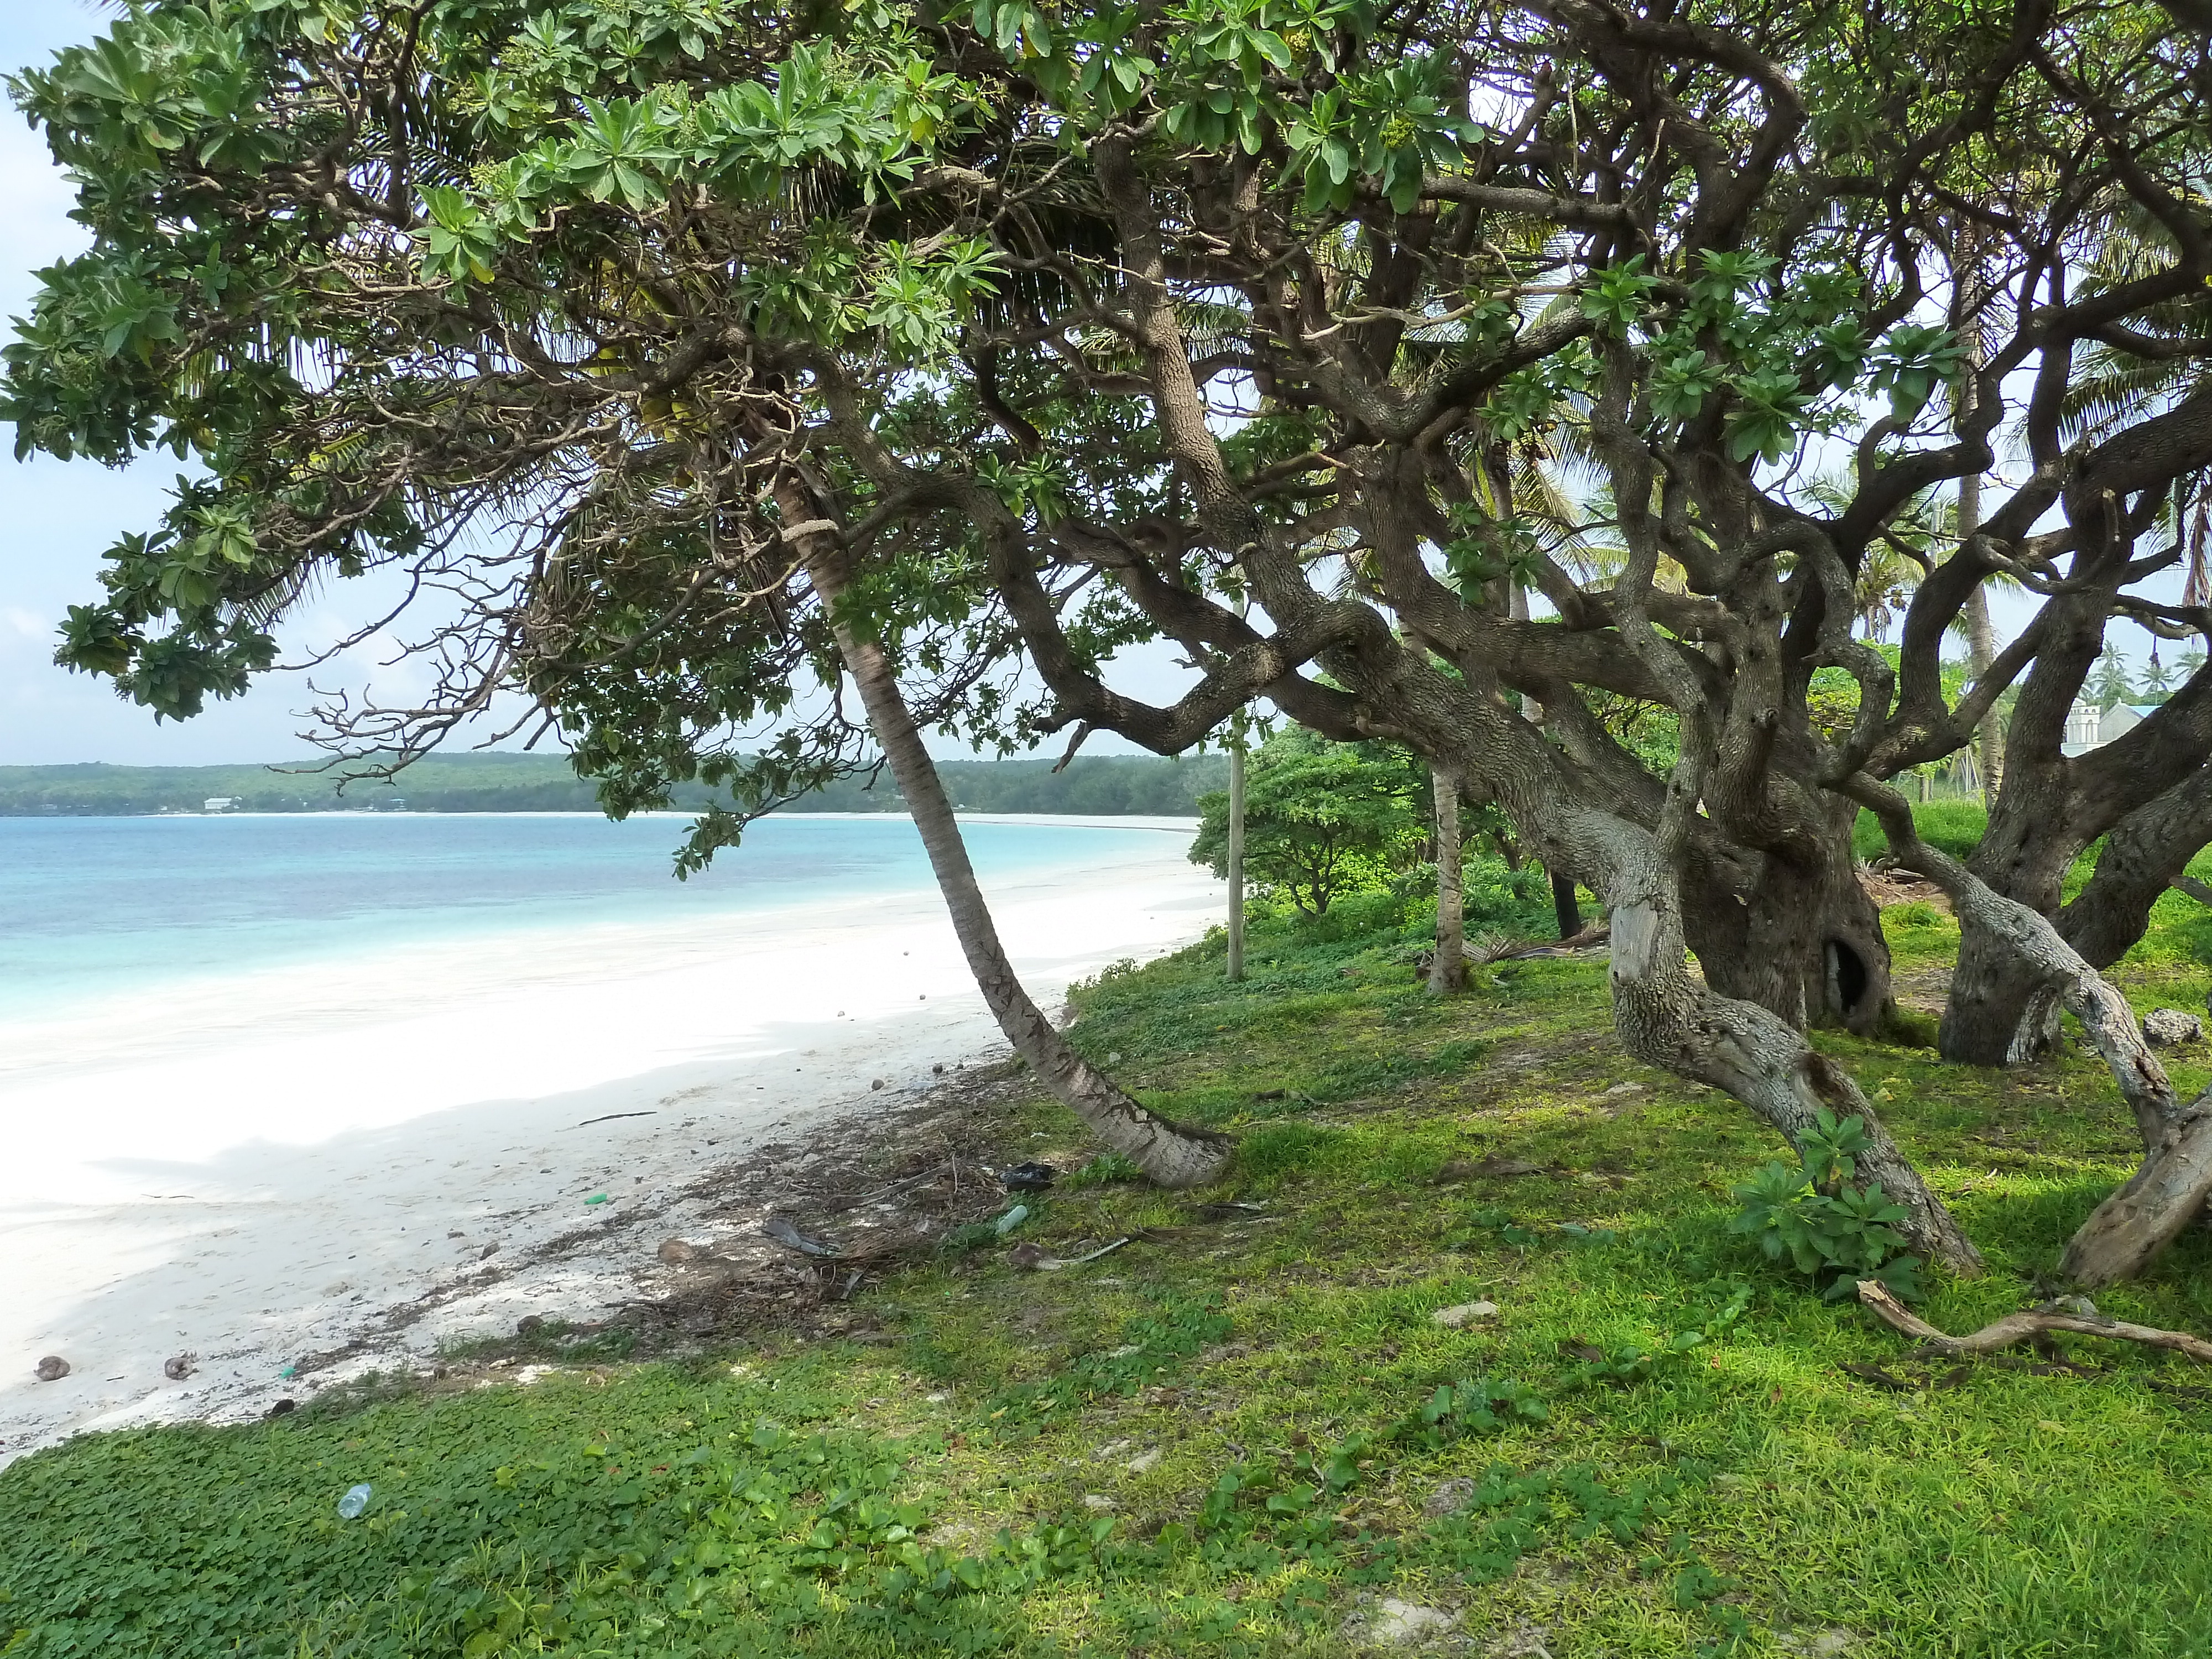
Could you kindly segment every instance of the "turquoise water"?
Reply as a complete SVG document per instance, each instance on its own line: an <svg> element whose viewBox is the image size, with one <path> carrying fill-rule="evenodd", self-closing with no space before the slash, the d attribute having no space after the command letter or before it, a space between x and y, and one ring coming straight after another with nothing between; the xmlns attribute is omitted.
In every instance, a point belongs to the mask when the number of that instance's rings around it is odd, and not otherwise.
<svg viewBox="0 0 2212 1659"><path fill-rule="evenodd" d="M705 917L930 889L933 884L918 835L902 817L769 817L751 827L740 848L719 854L710 871L681 884L671 875L672 853L687 827L682 817L641 817L618 823L592 814L382 814L0 819L0 1018L35 1014L207 975L280 966L397 946L543 928ZM963 826L971 855L984 882L1056 868L1091 869L1182 848L1188 834L1141 829L971 823Z"/></svg>

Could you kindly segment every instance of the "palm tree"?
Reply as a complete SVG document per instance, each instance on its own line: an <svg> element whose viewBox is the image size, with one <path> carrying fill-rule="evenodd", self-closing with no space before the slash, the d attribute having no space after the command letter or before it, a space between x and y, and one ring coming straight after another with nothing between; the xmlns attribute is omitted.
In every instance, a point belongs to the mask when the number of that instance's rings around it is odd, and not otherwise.
<svg viewBox="0 0 2212 1659"><path fill-rule="evenodd" d="M1977 407L1978 376L1985 356L1978 311L1988 286L1977 252L1977 240L1972 222L1961 219L1954 227L1953 267L1953 325L1963 350L1959 372L1950 388L1954 428L1965 426ZM1972 586L1961 610L1958 623L1966 637L1969 664L1978 683L1996 659L1997 648L1986 579ZM1978 758L1984 804L1993 804L2002 775L2003 728L1994 704L1984 719L1978 735ZM1979 472L1960 477L1950 526L1955 543L1962 548L1981 526Z"/></svg>
<svg viewBox="0 0 2212 1659"><path fill-rule="evenodd" d="M1426 983L1431 994L1443 996L1467 989L1468 975L1465 945L1458 780L1439 768L1431 773L1436 827L1435 860L1437 874L1438 908L1435 953Z"/></svg>
<svg viewBox="0 0 2212 1659"><path fill-rule="evenodd" d="M2171 694L2172 671L2161 662L2154 643L2148 659L2142 673L2141 689L2148 702L2159 703L2165 702Z"/></svg>
<svg viewBox="0 0 2212 1659"><path fill-rule="evenodd" d="M2136 693L2126 665L2116 647L2108 644L2100 653L2087 689L2100 710L2107 710L2128 702Z"/></svg>

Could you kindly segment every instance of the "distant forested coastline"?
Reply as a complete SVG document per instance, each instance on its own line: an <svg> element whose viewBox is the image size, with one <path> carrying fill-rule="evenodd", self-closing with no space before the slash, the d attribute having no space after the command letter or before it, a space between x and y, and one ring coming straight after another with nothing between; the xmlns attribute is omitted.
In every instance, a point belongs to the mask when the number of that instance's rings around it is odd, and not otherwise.
<svg viewBox="0 0 2212 1659"><path fill-rule="evenodd" d="M282 813L366 810L446 812L597 810L592 783L576 775L563 756L489 754L427 757L390 781L356 779L342 785L337 774L311 770L313 764L144 767L101 763L0 767L0 817L129 816L213 811ZM1056 774L1049 759L939 763L946 785L958 807L970 811L1106 816L1133 815L1197 816L1197 796L1225 787L1226 760L1217 755L1173 760L1139 756L1079 757ZM877 812L904 810L887 774L871 788L857 779L846 781L793 803L793 811ZM672 804L680 810L702 810L714 798L702 787L679 788Z"/></svg>

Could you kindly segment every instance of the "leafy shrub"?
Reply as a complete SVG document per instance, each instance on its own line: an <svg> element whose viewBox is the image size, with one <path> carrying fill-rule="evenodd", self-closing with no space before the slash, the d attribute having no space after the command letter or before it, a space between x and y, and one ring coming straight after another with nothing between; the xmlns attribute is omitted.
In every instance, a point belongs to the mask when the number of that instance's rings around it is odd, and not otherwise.
<svg viewBox="0 0 2212 1659"><path fill-rule="evenodd" d="M1907 1212L1890 1200L1877 1182L1855 1187L1856 1155L1871 1144L1859 1115L1838 1121L1824 1107L1802 1142L1799 1164L1771 1163L1735 1190L1742 1207L1729 1224L1730 1231L1755 1237L1769 1259L1788 1261L1820 1284L1827 1300L1848 1297L1860 1278L1878 1278L1901 1298L1917 1298L1919 1258L1905 1252L1906 1240L1893 1227Z"/></svg>
<svg viewBox="0 0 2212 1659"><path fill-rule="evenodd" d="M1427 793L1427 775L1403 751L1382 743L1335 744L1295 728L1270 737L1253 757L1246 781L1244 868L1259 894L1319 918L1340 895L1387 887L1393 872L1412 862L1427 829L1421 805ZM1189 857L1225 875L1229 799L1224 793L1200 796L1201 827Z"/></svg>

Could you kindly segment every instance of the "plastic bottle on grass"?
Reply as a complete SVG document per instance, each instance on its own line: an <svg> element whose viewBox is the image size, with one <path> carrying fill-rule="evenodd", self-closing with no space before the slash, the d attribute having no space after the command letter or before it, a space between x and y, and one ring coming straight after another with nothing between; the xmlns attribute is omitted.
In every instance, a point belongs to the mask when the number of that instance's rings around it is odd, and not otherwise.
<svg viewBox="0 0 2212 1659"><path fill-rule="evenodd" d="M337 1510L342 1518L349 1520L359 1517L368 1507L372 1493L372 1486L368 1483L355 1485L346 1491L338 1501Z"/></svg>

